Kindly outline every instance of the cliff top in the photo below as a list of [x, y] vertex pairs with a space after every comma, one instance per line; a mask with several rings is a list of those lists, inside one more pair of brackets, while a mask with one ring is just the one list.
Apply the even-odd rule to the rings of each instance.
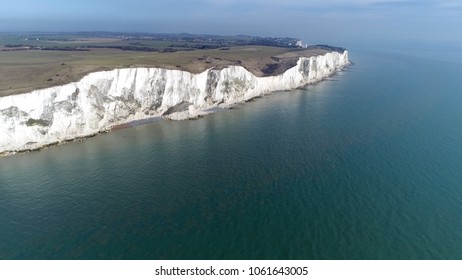
[[[298, 58], [325, 54], [330, 51], [342, 50], [327, 46], [312, 46], [307, 48], [285, 47], [277, 47], [265, 45], [237, 45], [226, 47], [219, 45], [196, 45], [192, 49], [190, 44], [181, 44], [177, 42], [157, 41], [147, 41], [158, 44], [147, 47], [145, 41], [139, 40], [128, 40], [124, 38], [80, 38], [78, 42], [65, 40], [57, 41], [48, 40], [40, 43], [40, 38], [34, 39], [34, 44], [17, 44], [17, 38], [11, 39], [0, 36], [0, 96], [10, 95], [28, 92], [38, 89], [61, 85], [80, 80], [84, 76], [92, 72], [121, 68], [140, 67], [155, 67], [188, 71], [194, 73], [199, 73], [211, 67], [222, 68], [231, 65], [241, 65], [257, 76], [264, 76], [277, 75], [296, 65]], [[283, 43], [289, 46], [291, 38], [266, 38], [263, 43]], [[163, 51], [153, 51], [153, 46], [164, 46]], [[59, 43], [59, 47], [49, 47]]]

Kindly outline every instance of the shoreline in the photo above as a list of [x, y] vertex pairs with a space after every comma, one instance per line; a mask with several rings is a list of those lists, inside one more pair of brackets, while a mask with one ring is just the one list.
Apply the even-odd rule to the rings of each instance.
[[[0, 158], [10, 156], [22, 154], [26, 154], [36, 152], [47, 149], [57, 146], [86, 140], [91, 139], [110, 132], [115, 131], [126, 129], [149, 124], [160, 121], [172, 121], [174, 122], [183, 120], [176, 120], [165, 118], [159, 117], [154, 117], [113, 126], [111, 129], [105, 131], [101, 131], [92, 135], [77, 137], [73, 139], [67, 140], [60, 142], [52, 143], [35, 149], [27, 150], [23, 150], [10, 153], [0, 153]], [[208, 112], [207, 114], [199, 115], [193, 118], [184, 119], [184, 122], [188, 120], [193, 121], [207, 116], [213, 114], [221, 112], [227, 110], [231, 110], [235, 109], [235, 107], [245, 103], [256, 102], [262, 97], [271, 95], [279, 91], [271, 92], [264, 95], [255, 97], [246, 101], [229, 106], [220, 108], [209, 108], [203, 112]], [[354, 64], [351, 62], [344, 67], [345, 68], [340, 69], [324, 79], [308, 85], [298, 88], [301, 90], [306, 90], [307, 87], [315, 85], [325, 81], [329, 78], [333, 77], [338, 74], [339, 71], [344, 71], [346, 67]], [[297, 88], [294, 89], [285, 90], [280, 92], [287, 92], [298, 89]]]
[[[312, 67], [311, 62], [317, 59], [300, 57], [297, 65], [287, 70], [282, 75], [259, 78], [253, 75], [241, 66], [230, 66], [222, 70], [216, 70], [210, 69], [200, 74], [182, 73], [184, 75], [201, 80], [209, 77], [210, 73], [221, 74], [227, 73], [231, 78], [224, 78], [223, 82], [225, 85], [237, 77], [241, 77], [249, 84], [244, 88], [238, 83], [233, 89], [233, 95], [220, 101], [216, 101], [211, 103], [203, 101], [196, 104], [184, 101], [179, 102], [171, 101], [177, 105], [173, 106], [161, 106], [150, 114], [140, 116], [139, 112], [134, 113], [120, 120], [115, 119], [112, 123], [108, 122], [92, 132], [85, 131], [68, 134], [56, 139], [55, 141], [45, 140], [41, 144], [38, 138], [36, 143], [29, 141], [19, 146], [15, 149], [5, 149], [0, 152], [0, 156], [6, 156], [18, 153], [25, 153], [39, 150], [53, 146], [94, 137], [99, 134], [106, 133], [113, 130], [117, 130], [145, 124], [164, 119], [173, 120], [177, 120], [196, 119], [223, 110], [228, 109], [236, 104], [252, 101], [252, 100], [261, 96], [270, 94], [276, 91], [286, 91], [304, 87], [321, 81], [331, 76], [348, 65], [349, 63], [347, 50], [343, 54], [346, 58], [345, 63], [337, 65], [330, 71], [300, 85], [293, 86], [293, 76], [297, 74], [303, 66], [308, 66]], [[63, 86], [18, 95], [0, 98], [0, 100], [20, 96], [24, 98], [28, 95], [32, 94], [47, 95], [42, 92], [48, 91], [55, 92], [62, 90]], [[41, 125], [40, 123], [41, 119], [30, 118], [40, 124], [28, 127], [22, 126], [22, 129], [37, 130], [36, 135], [40, 136], [43, 132], [37, 127]], [[163, 97], [177, 98], [182, 95], [174, 90], [170, 93], [174, 96], [167, 96], [166, 92]], [[108, 74], [112, 72], [111, 71], [91, 73], [87, 76]], [[177, 70], [156, 69], [161, 72], [172, 71], [182, 72]], [[285, 83], [284, 76], [289, 76], [291, 83]], [[8, 146], [12, 147], [11, 143], [4, 141], [3, 146]], [[54, 99], [53, 104], [60, 104], [65, 101], [58, 102]], [[78, 82], [85, 84], [85, 78]], [[220, 90], [216, 89], [215, 94], [220, 94]], [[58, 101], [64, 98], [55, 96]], [[147, 71], [150, 69], [145, 69], [141, 68], [140, 71]], [[0, 118], [3, 111], [0, 106]], [[93, 91], [88, 91], [91, 97]], [[86, 99], [83, 105], [88, 105]], [[265, 83], [259, 85], [260, 80]], [[90, 113], [94, 113], [90, 107]], [[19, 124], [23, 123], [25, 119], [24, 120], [19, 122]], [[324, 59], [325, 56], [318, 56]], [[84, 118], [82, 121], [89, 121]], [[120, 74], [115, 75], [120, 78]], [[208, 79], [206, 84], [209, 85]], [[179, 107], [178, 111], [175, 106]], [[118, 118], [117, 114], [113, 115]]]

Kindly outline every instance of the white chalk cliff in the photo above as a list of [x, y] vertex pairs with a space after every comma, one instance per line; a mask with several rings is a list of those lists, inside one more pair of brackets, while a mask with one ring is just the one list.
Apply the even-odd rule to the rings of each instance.
[[214, 108], [226, 107], [275, 91], [295, 89], [322, 80], [349, 63], [348, 51], [342, 53], [334, 52], [308, 58], [299, 58], [297, 65], [277, 76], [257, 77], [241, 66], [229, 66], [220, 70], [210, 69], [198, 74], [177, 70], [169, 70], [157, 68], [138, 68], [120, 69], [92, 73], [84, 77], [80, 81], [60, 86], [0, 98], [0, 155], [37, 149], [41, 147], [92, 135], [109, 130], [114, 126], [139, 120], [160, 116], [176, 119], [185, 119], [207, 114]]

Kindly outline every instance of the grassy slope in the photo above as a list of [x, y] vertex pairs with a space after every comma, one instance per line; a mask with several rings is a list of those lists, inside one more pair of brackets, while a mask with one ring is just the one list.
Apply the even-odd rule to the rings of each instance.
[[[216, 49], [208, 50], [180, 51], [173, 53], [141, 52], [125, 51], [114, 49], [94, 49], [85, 52], [75, 51], [46, 51], [40, 50], [18, 51], [0, 51], [0, 96], [23, 93], [38, 89], [64, 84], [77, 81], [87, 74], [96, 71], [133, 67], [160, 67], [170, 69], [177, 69], [197, 73], [214, 66], [238, 65], [241, 60], [241, 65], [260, 77], [266, 74], [261, 71], [269, 64], [280, 64], [273, 74], [277, 74], [292, 65], [298, 56], [308, 56], [320, 54], [324, 54], [326, 50], [313, 50], [297, 51], [292, 49], [258, 46], [241, 46], [233, 47], [229, 50], [220, 50]], [[105, 44], [112, 45], [113, 41], [96, 40], [83, 42], [42, 42], [42, 44], [49, 44], [54, 46], [58, 44], [81, 45], [95, 44], [100, 45]], [[162, 41], [150, 43], [152, 47], [167, 47], [171, 42]], [[0, 42], [0, 45], [19, 43], [25, 44], [23, 40], [16, 42], [14, 38]], [[276, 62], [271, 57], [277, 56], [283, 58], [280, 62]], [[121, 42], [115, 42], [118, 46]]]

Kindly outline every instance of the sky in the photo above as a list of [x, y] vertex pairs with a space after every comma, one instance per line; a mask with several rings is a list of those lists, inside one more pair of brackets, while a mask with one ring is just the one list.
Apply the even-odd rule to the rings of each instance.
[[462, 42], [462, 1], [458, 0], [310, 0], [303, 1], [289, 0], [174, 0], [167, 1], [145, 0], [15, 0], [3, 2], [0, 12], [0, 31], [119, 31], [123, 32], [132, 31], [160, 33], [177, 33], [182, 32], [206, 34], [232, 35], [239, 34], [265, 36], [285, 36], [301, 38], [308, 43], [352, 44], [352, 42], [385, 44], [389, 42], [416, 42], [425, 41]]

